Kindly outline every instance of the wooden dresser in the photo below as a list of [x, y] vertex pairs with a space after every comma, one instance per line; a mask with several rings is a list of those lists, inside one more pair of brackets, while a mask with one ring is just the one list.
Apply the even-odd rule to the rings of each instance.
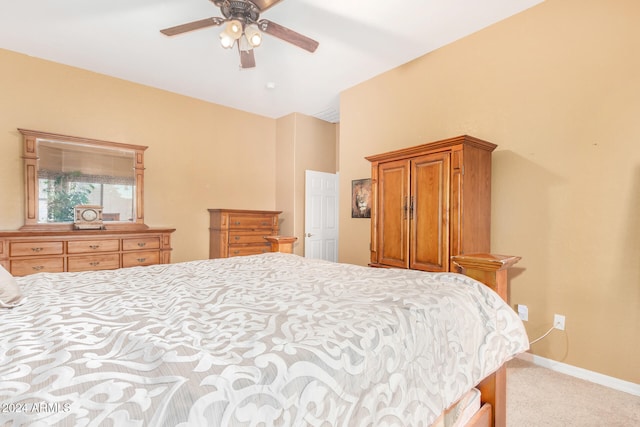
[[279, 227], [279, 215], [281, 211], [242, 210], [224, 209], [209, 209], [210, 217], [210, 247], [209, 258], [225, 258], [234, 256], [251, 255], [263, 253], [271, 251], [271, 243], [265, 240], [264, 236], [277, 236]]
[[466, 135], [367, 157], [372, 167], [371, 260], [371, 266], [405, 268], [430, 271], [456, 271], [456, 267], [450, 260], [451, 256], [473, 253], [488, 253], [490, 248], [491, 178], [491, 157], [496, 145], [470, 136]]
[[150, 228], [135, 230], [86, 230], [64, 231], [0, 231], [0, 263], [16, 277], [41, 272], [72, 272], [92, 270], [105, 270], [170, 262], [171, 246], [171, 235], [176, 229], [159, 229]]

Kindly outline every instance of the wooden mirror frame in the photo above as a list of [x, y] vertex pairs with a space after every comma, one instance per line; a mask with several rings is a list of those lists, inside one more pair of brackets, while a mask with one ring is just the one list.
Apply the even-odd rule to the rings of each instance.
[[105, 223], [105, 228], [109, 230], [144, 229], [148, 228], [144, 223], [144, 152], [148, 147], [144, 146], [111, 142], [23, 129], [18, 129], [23, 136], [23, 144], [25, 204], [24, 226], [20, 230], [35, 230], [64, 231], [73, 229], [73, 223], [44, 223], [38, 222], [38, 196], [39, 192], [38, 179], [38, 146], [37, 142], [39, 139], [56, 141], [66, 143], [74, 143], [114, 149], [132, 151], [134, 155], [135, 191], [135, 217], [133, 221], [122, 221]]

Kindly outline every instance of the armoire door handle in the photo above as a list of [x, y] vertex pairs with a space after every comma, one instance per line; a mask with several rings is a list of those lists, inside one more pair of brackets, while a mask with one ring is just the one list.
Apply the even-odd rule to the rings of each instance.
[[413, 220], [414, 214], [414, 206], [415, 196], [411, 196], [410, 201], [410, 219]]
[[404, 197], [403, 206], [403, 219], [407, 219], [407, 213], [408, 207], [407, 200], [407, 196]]

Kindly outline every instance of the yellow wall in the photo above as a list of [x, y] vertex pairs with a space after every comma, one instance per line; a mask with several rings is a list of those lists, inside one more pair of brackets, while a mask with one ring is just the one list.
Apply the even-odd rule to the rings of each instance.
[[295, 134], [296, 114], [291, 114], [277, 119], [276, 124], [276, 205], [278, 210], [282, 211], [280, 218], [280, 228], [279, 232], [281, 235], [294, 236], [298, 237], [298, 241], [294, 245], [294, 252], [298, 254], [298, 249], [300, 245], [301, 236], [295, 234], [295, 221], [296, 217], [295, 206], [295, 149], [296, 139]]
[[110, 141], [150, 146], [145, 153], [145, 222], [151, 226], [174, 227], [172, 262], [208, 258], [208, 208], [275, 209], [275, 156], [276, 120], [227, 108], [182, 96], [0, 49], [0, 230], [16, 229], [23, 225], [24, 205], [21, 150], [22, 138], [16, 127]]
[[[493, 156], [492, 252], [523, 256], [512, 276], [510, 304], [528, 304], [530, 320], [525, 324], [532, 339], [551, 327], [554, 312], [566, 315], [566, 332], [556, 331], [532, 347], [535, 354], [640, 384], [640, 54], [640, 2], [633, 0], [548, 0], [535, 7], [341, 93], [340, 175], [341, 183], [341, 206], [349, 206], [349, 181], [371, 175], [365, 156], [467, 133], [500, 145]], [[340, 260], [364, 265], [368, 261], [369, 221], [349, 218], [348, 209], [341, 209]]]
[[277, 120], [277, 138], [276, 181], [277, 185], [276, 196], [278, 210], [284, 211], [281, 217], [284, 220], [279, 234], [297, 236], [298, 240], [294, 245], [294, 253], [304, 255], [305, 184], [305, 171], [310, 170], [335, 174], [337, 165], [336, 154], [337, 125], [298, 113], [294, 113]]

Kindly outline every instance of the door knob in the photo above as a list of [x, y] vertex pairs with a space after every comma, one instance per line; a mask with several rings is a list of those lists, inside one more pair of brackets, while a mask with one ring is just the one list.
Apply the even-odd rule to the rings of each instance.
[[313, 235], [311, 233], [307, 233], [306, 236], [306, 237], [310, 237]]

